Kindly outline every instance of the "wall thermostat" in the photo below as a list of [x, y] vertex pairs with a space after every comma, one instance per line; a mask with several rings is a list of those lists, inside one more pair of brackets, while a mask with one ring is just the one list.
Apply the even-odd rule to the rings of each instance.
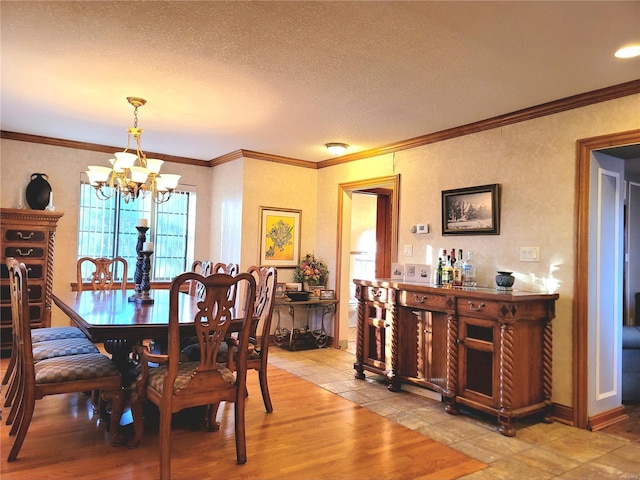
[[420, 234], [424, 234], [429, 233], [429, 225], [427, 224], [417, 224], [417, 231], [416, 233]]

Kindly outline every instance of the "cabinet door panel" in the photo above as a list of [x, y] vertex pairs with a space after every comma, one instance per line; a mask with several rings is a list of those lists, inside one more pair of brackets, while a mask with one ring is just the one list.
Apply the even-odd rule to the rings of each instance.
[[498, 393], [499, 363], [498, 355], [499, 347], [499, 330], [496, 322], [468, 317], [459, 317], [459, 375], [458, 396], [478, 402], [489, 407], [497, 407], [499, 397]]

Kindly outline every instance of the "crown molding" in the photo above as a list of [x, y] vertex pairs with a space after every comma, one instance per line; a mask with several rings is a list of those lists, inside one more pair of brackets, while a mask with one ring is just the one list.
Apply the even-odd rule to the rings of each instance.
[[[506, 126], [606, 101], [640, 93], [640, 78], [625, 83], [588, 92], [545, 103], [487, 119], [374, 148], [316, 162], [242, 149], [208, 160], [200, 160], [191, 158], [148, 152], [148, 156], [161, 159], [168, 162], [212, 167], [242, 158], [248, 158], [314, 169], [319, 169], [414, 148], [450, 139]], [[100, 152], [111, 154], [121, 148], [89, 143], [4, 131], [0, 132], [0, 138]]]
[[323, 168], [353, 161], [392, 153], [471, 134], [477, 133], [566, 111], [602, 102], [640, 93], [640, 79], [621, 84], [545, 103], [506, 114], [479, 121], [402, 141], [380, 147], [325, 160], [318, 162], [318, 168]]
[[[112, 154], [117, 151], [121, 151], [123, 147], [116, 147], [84, 142], [21, 133], [2, 130], [0, 133], [0, 138], [12, 140], [70, 148]], [[209, 161], [152, 152], [145, 152], [148, 158], [156, 158], [167, 162], [203, 166], [209, 166], [208, 162]]]

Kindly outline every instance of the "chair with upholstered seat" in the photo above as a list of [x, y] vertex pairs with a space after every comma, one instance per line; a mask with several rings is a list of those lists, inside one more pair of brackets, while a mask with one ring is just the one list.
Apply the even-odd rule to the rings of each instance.
[[[172, 414], [189, 407], [217, 404], [222, 402], [235, 403], [235, 434], [237, 464], [246, 463], [245, 414], [247, 359], [247, 348], [253, 317], [256, 284], [253, 276], [245, 272], [234, 276], [224, 274], [213, 274], [205, 277], [193, 272], [186, 272], [175, 278], [170, 286], [170, 299], [167, 354], [152, 354], [146, 346], [136, 347], [142, 364], [131, 403], [136, 436], [130, 445], [137, 446], [142, 438], [144, 426], [142, 404], [147, 400], [158, 406], [160, 413], [160, 479], [166, 480], [170, 479], [170, 466], [171, 450], [170, 439]], [[239, 354], [237, 358], [235, 375], [223, 365], [216, 362], [218, 352], [233, 323], [238, 332]], [[180, 350], [180, 322], [193, 321], [200, 353], [199, 361], [181, 361]], [[244, 316], [238, 319], [233, 318], [229, 292], [234, 288], [247, 293], [241, 305]], [[203, 285], [203, 295], [200, 299], [180, 292], [184, 285], [194, 281]], [[182, 318], [182, 302], [197, 302], [198, 309], [195, 318]], [[209, 416], [208, 420], [210, 431], [216, 419]], [[150, 367], [150, 363], [160, 365], [156, 367]]]
[[[59, 327], [48, 327], [33, 329], [32, 332], [32, 343], [34, 344], [46, 341], [67, 339], [72, 338], [86, 338], [85, 334], [77, 327], [69, 326], [61, 326]], [[13, 374], [16, 361], [15, 354], [16, 350], [15, 345], [15, 337], [12, 341], [12, 353], [6, 370], [2, 380], [2, 385], [7, 385]]]
[[[261, 267], [253, 266], [248, 268], [248, 273], [252, 274], [257, 281], [254, 316], [260, 318], [259, 322], [254, 323], [250, 335], [247, 368], [256, 370], [259, 376], [261, 391], [266, 411], [271, 414], [273, 409], [268, 387], [268, 379], [267, 372], [271, 322], [273, 313], [275, 293], [277, 282], [277, 270], [273, 267]], [[235, 356], [237, 356], [238, 342], [235, 337], [228, 337], [227, 342], [232, 356], [218, 360], [225, 360], [231, 370], [235, 369]], [[260, 337], [257, 336], [257, 330], [261, 324]]]
[[29, 314], [27, 269], [24, 264], [8, 257], [7, 262], [9, 273], [12, 314], [12, 326], [14, 330], [17, 350], [15, 376], [18, 387], [12, 412], [16, 412], [9, 434], [16, 437], [8, 456], [8, 461], [16, 460], [32, 420], [36, 401], [47, 395], [101, 390], [104, 399], [112, 402], [111, 435], [113, 444], [118, 444], [120, 440], [117, 430], [123, 407], [124, 393], [121, 384], [121, 376], [110, 359], [101, 353], [89, 353], [48, 358], [40, 361], [34, 361]]
[[124, 292], [127, 288], [128, 265], [126, 260], [121, 257], [108, 258], [104, 257], [97, 258], [87, 257], [82, 257], [77, 262], [77, 288], [80, 293], [84, 288], [84, 279], [88, 280], [93, 290], [109, 290], [114, 289], [117, 284], [115, 278], [120, 276], [121, 280], [120, 289]]

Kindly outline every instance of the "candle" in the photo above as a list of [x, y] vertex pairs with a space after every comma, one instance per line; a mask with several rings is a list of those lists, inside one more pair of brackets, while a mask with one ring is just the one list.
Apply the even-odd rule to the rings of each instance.
[[137, 227], [148, 227], [148, 220], [143, 218], [140, 218], [137, 223]]
[[153, 242], [144, 242], [143, 245], [143, 249], [141, 249], [145, 252], [153, 252]]
[[53, 207], [53, 191], [50, 191], [49, 198], [49, 202], [48, 206], [50, 207]]

